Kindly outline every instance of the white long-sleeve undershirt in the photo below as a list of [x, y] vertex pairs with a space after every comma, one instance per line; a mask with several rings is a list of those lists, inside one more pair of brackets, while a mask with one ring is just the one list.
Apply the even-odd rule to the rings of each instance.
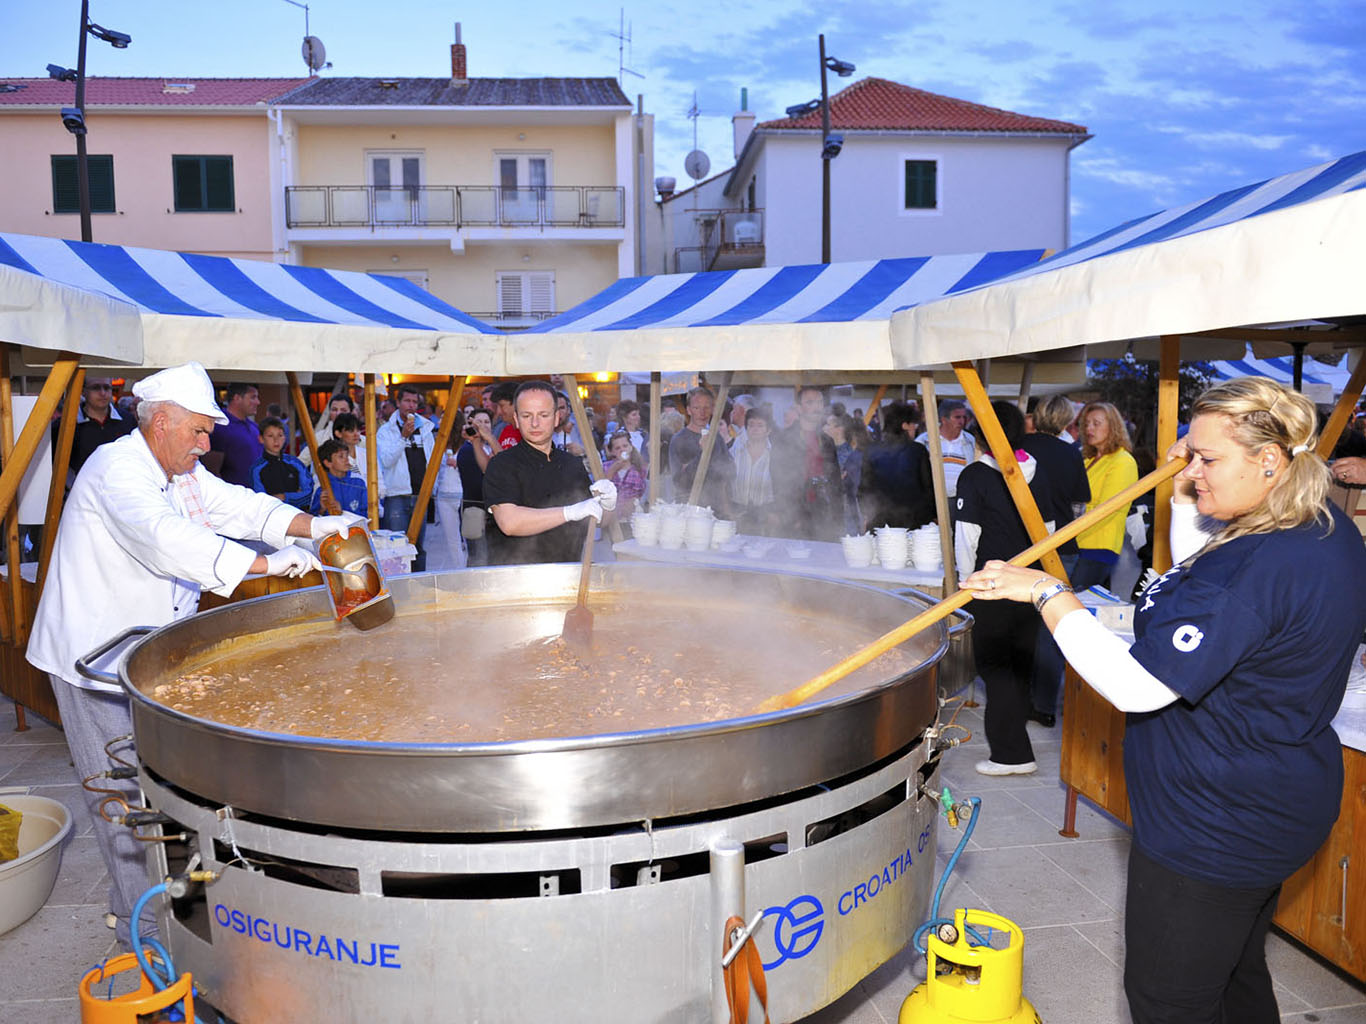
[[[1126, 712], [1144, 712], [1157, 710], [1177, 700], [1179, 695], [1140, 664], [1130, 651], [1130, 646], [1106, 628], [1085, 609], [1077, 609], [1065, 615], [1054, 629], [1053, 638], [1070, 664], [1088, 684], [1119, 710]], [[1174, 562], [1182, 561], [1204, 547], [1219, 524], [1200, 518], [1194, 504], [1178, 504], [1173, 501], [1170, 534], [1171, 551]]]

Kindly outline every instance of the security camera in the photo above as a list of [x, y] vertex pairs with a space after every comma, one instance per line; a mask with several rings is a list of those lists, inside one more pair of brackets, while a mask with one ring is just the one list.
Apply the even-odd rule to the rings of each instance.
[[828, 160], [832, 160], [840, 154], [844, 142], [842, 134], [832, 132], [826, 136], [822, 151], [822, 158]]
[[130, 35], [105, 28], [90, 21], [87, 26], [87, 31], [97, 38], [110, 44], [115, 48], [126, 48], [132, 41]]
[[47, 64], [46, 69], [50, 78], [60, 81], [76, 81], [78, 77], [77, 70], [54, 64]]
[[74, 107], [65, 107], [61, 109], [62, 124], [72, 135], [85, 135], [87, 130], [82, 109]]
[[840, 77], [849, 77], [855, 72], [856, 68], [854, 64], [849, 62], [843, 61], [833, 57], [827, 57], [825, 62], [828, 69], [834, 72]]

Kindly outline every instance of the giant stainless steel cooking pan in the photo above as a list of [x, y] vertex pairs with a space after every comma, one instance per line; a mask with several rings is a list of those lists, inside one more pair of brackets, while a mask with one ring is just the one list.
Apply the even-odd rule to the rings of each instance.
[[[456, 833], [570, 829], [619, 825], [732, 808], [829, 782], [868, 767], [914, 742], [936, 718], [938, 664], [950, 647], [943, 623], [907, 644], [910, 668], [859, 690], [778, 713], [646, 731], [500, 743], [413, 744], [320, 739], [249, 730], [190, 716], [147, 696], [154, 687], [247, 638], [287, 643], [290, 627], [331, 615], [324, 589], [313, 587], [226, 606], [156, 630], [136, 644], [118, 669], [131, 700], [138, 755], [144, 766], [179, 788], [241, 812], [344, 828]], [[615, 563], [594, 566], [592, 593], [617, 597], [667, 592], [683, 603], [716, 595], [778, 603], [820, 614], [837, 630], [842, 622], [882, 632], [915, 615], [924, 603], [857, 584], [767, 572]], [[535, 565], [416, 575], [390, 581], [399, 614], [382, 629], [402, 628], [404, 618], [439, 607], [458, 617], [461, 604], [495, 601], [515, 609], [519, 597], [542, 606], [548, 597], [573, 602], [579, 569], [575, 565]], [[775, 677], [771, 692], [783, 692], [803, 680]], [[367, 637], [352, 633], [347, 643], [364, 644]]]

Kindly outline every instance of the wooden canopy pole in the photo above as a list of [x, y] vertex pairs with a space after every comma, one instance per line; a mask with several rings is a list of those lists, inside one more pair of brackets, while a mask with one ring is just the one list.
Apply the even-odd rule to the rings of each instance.
[[34, 593], [34, 608], [40, 599], [49, 567], [64, 501], [66, 477], [69, 469], [76, 424], [85, 375], [85, 369], [79, 369], [73, 375], [67, 391], [54, 456], [48, 504], [46, 509]]
[[407, 530], [408, 543], [415, 545], [425, 518], [426, 513], [454, 426], [468, 377], [450, 376], [448, 384], [448, 400], [435, 438], [431, 457], [428, 459], [421, 485]]
[[[948, 597], [958, 589], [954, 549], [954, 532], [949, 510], [946, 481], [944, 470], [942, 442], [937, 415], [926, 415], [926, 424], [932, 468], [932, 475], [937, 522], [939, 529], [944, 577], [942, 596]], [[937, 403], [933, 373], [927, 371], [920, 374], [921, 400], [924, 410], [937, 409]]]
[[367, 372], [364, 376], [364, 391], [363, 395], [366, 435], [366, 463], [368, 502], [368, 515], [370, 530], [379, 529], [379, 474], [377, 448], [375, 374]]
[[1035, 368], [1035, 360], [1028, 360], [1022, 365], [1020, 383], [1017, 401], [1017, 405], [1022, 412], [1026, 411], [1031, 392]]
[[[8, 515], [28, 466], [44, 435], [50, 428], [50, 423], [56, 408], [79, 364], [79, 357], [65, 352], [58, 355], [37, 399], [34, 409], [13, 447], [0, 472], [0, 516]], [[9, 375], [6, 371], [2, 376], [4, 382], [2, 396], [9, 393]], [[12, 428], [12, 410], [6, 410], [5, 421]], [[7, 365], [1, 369], [8, 370]]]
[[700, 459], [690, 492], [688, 503], [694, 505], [698, 503], [716, 442], [734, 371], [727, 371], [716, 396], [708, 433], [702, 440]]
[[659, 371], [651, 371], [649, 405], [650, 424], [649, 451], [649, 497], [650, 509], [654, 509], [659, 499], [660, 483], [663, 475], [668, 469], [660, 464], [661, 454], [662, 376]]
[[1317, 447], [1317, 454], [1326, 459], [1330, 456], [1366, 386], [1366, 348], [1359, 353], [1359, 361], [1322, 432]]
[[299, 424], [311, 457], [311, 464], [314, 468], [316, 478], [322, 492], [322, 505], [325, 510], [338, 508], [326, 468], [323, 464], [318, 449], [318, 445], [311, 417], [296, 372], [286, 371], [286, 377]]
[[[1156, 448], [1160, 458], [1176, 442], [1178, 428], [1180, 336], [1163, 336], [1160, 340], [1160, 350]], [[1173, 480], [1166, 480], [1156, 488], [1154, 499], [1152, 567], [1159, 573], [1167, 571], [1171, 566], [1170, 537], [1171, 510], [1170, 503], [1174, 489]]]
[[888, 385], [884, 383], [879, 386], [872, 401], [864, 414], [863, 421], [864, 426], [867, 427], [871, 422], [873, 417], [878, 411], [888, 389]]
[[[572, 374], [565, 374], [563, 378], [573, 417], [579, 429], [580, 436], [594, 481], [606, 478], [604, 468], [592, 431], [592, 427], [579, 394], [576, 376]], [[613, 516], [606, 526], [614, 543], [625, 539], [620, 525]]]
[[[9, 515], [5, 514], [0, 520], [0, 528], [5, 534], [7, 570], [11, 586], [0, 588], [0, 640], [8, 644], [14, 637], [14, 627], [18, 617], [17, 609], [21, 606], [16, 600], [19, 596], [18, 588], [20, 556], [16, 519], [14, 532], [11, 540]], [[12, 387], [10, 369], [10, 345], [0, 343], [0, 464], [7, 468], [10, 460], [9, 455], [13, 445], [13, 424]]]
[[[971, 362], [956, 361], [952, 365], [966, 397], [984, 433], [1031, 541], [1037, 544], [1047, 537], [1048, 533], [1031, 492], [992, 407], [984, 386]], [[1067, 576], [1054, 547], [1043, 554], [1043, 570], [1065, 581]]]

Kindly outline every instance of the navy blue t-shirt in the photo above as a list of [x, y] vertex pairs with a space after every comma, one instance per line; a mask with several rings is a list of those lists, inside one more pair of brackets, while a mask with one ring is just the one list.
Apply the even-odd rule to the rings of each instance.
[[1129, 715], [1124, 745], [1126, 779], [1137, 843], [1147, 855], [1175, 871], [1216, 884], [1249, 888], [1277, 885], [1314, 856], [1339, 813], [1343, 776], [1341, 745], [1330, 724], [1341, 704], [1348, 673], [1366, 622], [1366, 551], [1359, 531], [1334, 507], [1332, 533], [1319, 523], [1273, 533], [1240, 537], [1167, 572], [1143, 592], [1136, 608], [1134, 658], [1181, 698], [1156, 712]]

